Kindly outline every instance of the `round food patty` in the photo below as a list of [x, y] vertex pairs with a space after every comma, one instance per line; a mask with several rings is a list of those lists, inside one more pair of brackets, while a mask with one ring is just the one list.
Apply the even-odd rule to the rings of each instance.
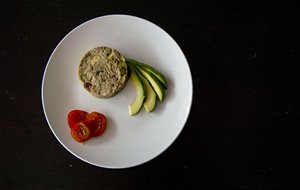
[[87, 52], [83, 57], [79, 65], [78, 71], [79, 79], [83, 84], [84, 88], [88, 91], [93, 95], [100, 98], [105, 98], [114, 96], [118, 92], [124, 87], [127, 81], [128, 76], [128, 72], [127, 65], [123, 56], [116, 50], [109, 47], [101, 46], [102, 47], [97, 47]]

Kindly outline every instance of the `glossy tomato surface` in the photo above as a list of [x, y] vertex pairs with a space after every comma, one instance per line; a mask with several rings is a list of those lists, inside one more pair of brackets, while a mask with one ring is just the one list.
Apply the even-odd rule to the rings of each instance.
[[78, 141], [79, 142], [83, 142], [87, 140], [91, 137], [91, 133], [90, 130], [84, 122], [80, 122], [78, 123], [71, 128], [71, 134], [74, 140]]
[[68, 117], [68, 122], [69, 126], [71, 129], [71, 135], [75, 140], [79, 142], [83, 142], [87, 140], [92, 137], [96, 137], [99, 136], [104, 133], [107, 123], [106, 117], [102, 114], [97, 112], [88, 113], [84, 111], [80, 110], [73, 110], [69, 112]]
[[92, 119], [91, 120], [88, 125], [89, 125], [89, 127], [91, 131], [91, 136], [93, 137], [100, 136], [105, 131], [107, 122], [106, 119], [106, 117], [102, 114], [97, 112], [93, 112], [88, 115], [91, 116]]
[[69, 112], [68, 117], [68, 123], [70, 128], [72, 128], [77, 124], [80, 122], [85, 121], [88, 114], [87, 112], [79, 110], [71, 110], [73, 111]]

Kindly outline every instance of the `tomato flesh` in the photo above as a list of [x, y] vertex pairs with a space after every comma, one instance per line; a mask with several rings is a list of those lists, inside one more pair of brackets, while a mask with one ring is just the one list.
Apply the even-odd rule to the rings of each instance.
[[70, 128], [72, 128], [80, 122], [84, 121], [86, 120], [86, 116], [89, 114], [87, 112], [79, 110], [71, 110], [73, 111], [69, 112], [68, 117], [68, 123]]
[[93, 113], [89, 114], [90, 115], [92, 119], [89, 124], [89, 126], [91, 130], [91, 136], [93, 137], [100, 136], [105, 131], [106, 127], [106, 118], [103, 114], [96, 112], [91, 112]]
[[91, 137], [91, 133], [90, 130], [84, 122], [80, 122], [78, 123], [71, 128], [71, 135], [73, 138], [75, 140], [79, 142], [83, 142], [87, 140]]
[[84, 111], [78, 110], [72, 110], [68, 115], [68, 122], [69, 126], [71, 129], [71, 135], [75, 140], [79, 142], [83, 142], [87, 140], [92, 137], [96, 137], [99, 136], [105, 132], [106, 126], [107, 123], [106, 118], [103, 114], [96, 112], [88, 113]]

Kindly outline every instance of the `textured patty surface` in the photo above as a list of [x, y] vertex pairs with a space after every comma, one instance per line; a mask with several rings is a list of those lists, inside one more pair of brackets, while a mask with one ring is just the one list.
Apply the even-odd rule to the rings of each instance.
[[109, 47], [101, 46], [102, 47], [97, 47], [87, 52], [83, 57], [79, 65], [78, 72], [79, 78], [83, 84], [84, 88], [88, 91], [93, 95], [100, 98], [105, 98], [113, 96], [122, 89], [125, 85], [127, 81], [128, 75], [128, 71], [127, 66], [125, 62], [125, 58], [116, 50]]

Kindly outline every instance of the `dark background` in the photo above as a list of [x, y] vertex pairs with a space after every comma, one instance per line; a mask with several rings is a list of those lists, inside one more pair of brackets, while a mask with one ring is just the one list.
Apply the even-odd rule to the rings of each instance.
[[[300, 158], [299, 65], [299, 7], [297, 1], [271, 2], [261, 1], [224, 1], [220, 0], [180, 1], [167, 2], [158, 0], [144, 1], [137, 0], [117, 1], [67, 1], [54, 0], [50, 1], [1, 1], [0, 39], [0, 189], [153, 189], [157, 188], [194, 189], [299, 189], [300, 183], [299, 167]], [[41, 85], [43, 73], [49, 57], [62, 38], [75, 27], [88, 20], [100, 16], [117, 13], [139, 16], [160, 26], [176, 40], [187, 57], [193, 78], [194, 91], [192, 109], [188, 120], [182, 132], [171, 147], [152, 161], [133, 168], [114, 170], [101, 168], [90, 165], [76, 158], [61, 146], [48, 127], [42, 110], [41, 97]]]

